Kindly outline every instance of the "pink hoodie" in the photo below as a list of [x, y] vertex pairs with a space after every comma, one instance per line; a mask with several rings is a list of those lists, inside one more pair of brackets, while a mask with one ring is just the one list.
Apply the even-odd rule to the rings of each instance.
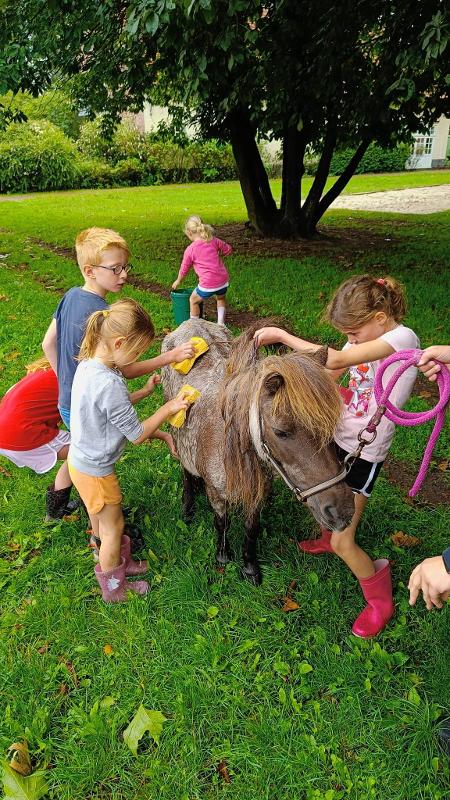
[[232, 253], [232, 246], [214, 236], [210, 241], [199, 239], [194, 240], [185, 250], [178, 276], [180, 280], [186, 275], [192, 265], [199, 280], [199, 285], [201, 289], [205, 289], [209, 291], [220, 288], [227, 284], [229, 280], [229, 275], [220, 256], [226, 256]]

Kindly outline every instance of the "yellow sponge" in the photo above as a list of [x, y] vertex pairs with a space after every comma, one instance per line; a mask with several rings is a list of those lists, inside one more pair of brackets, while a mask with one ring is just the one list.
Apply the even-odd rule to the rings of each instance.
[[[185, 383], [181, 388], [177, 394], [179, 398], [183, 393], [188, 393], [185, 399], [191, 406], [201, 395], [200, 391]], [[183, 425], [186, 419], [186, 410], [182, 409], [175, 414], [167, 418], [167, 420], [173, 427], [179, 428]]]
[[209, 346], [203, 338], [199, 337], [191, 337], [190, 341], [194, 347], [194, 356], [189, 359], [185, 359], [180, 362], [174, 362], [171, 366], [182, 375], [187, 374], [190, 370], [199, 356], [208, 350]]

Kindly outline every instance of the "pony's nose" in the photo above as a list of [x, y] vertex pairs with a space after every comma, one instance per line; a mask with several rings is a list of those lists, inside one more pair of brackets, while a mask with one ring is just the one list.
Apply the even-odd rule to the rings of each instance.
[[332, 504], [326, 504], [322, 509], [322, 515], [327, 522], [327, 527], [331, 530], [341, 531], [350, 524], [352, 515], [344, 516], [336, 506]]

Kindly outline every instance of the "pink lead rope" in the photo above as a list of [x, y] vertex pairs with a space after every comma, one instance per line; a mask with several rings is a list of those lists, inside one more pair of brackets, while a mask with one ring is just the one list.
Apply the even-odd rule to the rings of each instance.
[[[435, 407], [425, 412], [411, 412], [396, 408], [388, 399], [391, 392], [400, 376], [409, 368], [417, 365], [422, 355], [422, 350], [411, 349], [397, 352], [386, 358], [379, 367], [375, 376], [374, 393], [379, 408], [365, 430], [370, 433], [375, 433], [377, 425], [383, 414], [391, 421], [402, 426], [416, 426], [436, 418], [435, 424], [425, 449], [421, 465], [414, 483], [408, 494], [411, 498], [417, 494], [421, 487], [428, 469], [434, 447], [445, 421], [445, 411], [450, 399], [450, 373], [445, 365], [441, 364], [442, 369], [437, 375], [437, 382], [440, 392], [440, 398]], [[395, 370], [384, 389], [382, 381], [385, 370], [391, 364], [398, 361], [405, 362]]]

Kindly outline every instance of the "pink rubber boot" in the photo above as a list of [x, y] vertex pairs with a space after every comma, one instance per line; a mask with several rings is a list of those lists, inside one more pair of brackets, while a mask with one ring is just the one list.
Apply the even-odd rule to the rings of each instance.
[[149, 589], [148, 583], [144, 581], [139, 581], [130, 583], [125, 580], [125, 560], [122, 556], [120, 565], [106, 572], [102, 572], [98, 563], [94, 569], [96, 578], [102, 591], [103, 600], [107, 603], [122, 602], [126, 599], [126, 592], [131, 591], [143, 595], [147, 593]]
[[333, 553], [331, 545], [331, 532], [324, 528], [321, 528], [321, 537], [317, 539], [298, 542], [298, 548], [304, 552], [311, 554]]
[[368, 604], [354, 622], [352, 629], [353, 635], [363, 638], [371, 638], [380, 633], [394, 614], [394, 606], [392, 592], [392, 584], [390, 567], [388, 559], [380, 559], [373, 562], [376, 571], [373, 576], [359, 581], [364, 597]]
[[120, 554], [125, 561], [125, 576], [135, 576], [145, 574], [148, 570], [148, 561], [136, 561], [131, 558], [131, 540], [129, 536], [125, 534], [122, 535]]

